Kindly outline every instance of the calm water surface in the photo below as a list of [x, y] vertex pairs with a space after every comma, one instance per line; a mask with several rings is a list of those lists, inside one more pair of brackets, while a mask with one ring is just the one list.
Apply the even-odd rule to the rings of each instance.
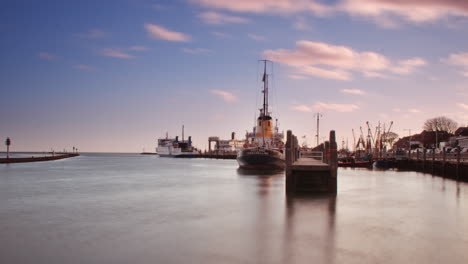
[[339, 170], [339, 190], [336, 198], [318, 197], [305, 197], [290, 199], [285, 198], [283, 173], [259, 175], [238, 171], [236, 160], [168, 159], [151, 156], [115, 154], [86, 154], [76, 158], [52, 162], [0, 165], [0, 263], [240, 263], [468, 263], [468, 185], [425, 174], [409, 172], [353, 170], [349, 169]]

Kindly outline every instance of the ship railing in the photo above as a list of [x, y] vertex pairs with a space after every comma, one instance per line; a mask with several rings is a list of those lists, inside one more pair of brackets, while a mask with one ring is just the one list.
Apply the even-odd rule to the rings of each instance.
[[318, 161], [323, 162], [323, 152], [321, 151], [303, 151], [305, 152], [301, 152], [301, 157], [307, 158], [311, 158]]

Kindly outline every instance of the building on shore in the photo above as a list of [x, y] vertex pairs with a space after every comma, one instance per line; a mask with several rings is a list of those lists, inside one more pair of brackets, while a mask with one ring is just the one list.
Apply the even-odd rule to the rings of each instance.
[[[213, 136], [208, 138], [208, 148], [209, 148], [208, 152], [210, 153], [214, 152], [215, 153], [234, 153], [242, 149], [244, 144], [245, 144], [245, 139], [236, 139], [235, 136], [235, 132], [231, 132], [231, 139], [221, 139], [217, 136]], [[212, 145], [213, 141], [215, 143], [213, 148], [212, 149]]]

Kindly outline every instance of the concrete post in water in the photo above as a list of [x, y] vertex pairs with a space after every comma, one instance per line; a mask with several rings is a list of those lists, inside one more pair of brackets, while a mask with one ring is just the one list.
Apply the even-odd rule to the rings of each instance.
[[325, 141], [324, 144], [324, 163], [325, 163], [329, 164], [329, 160], [330, 154], [329, 150], [330, 146], [329, 141]]
[[285, 153], [286, 169], [286, 193], [290, 193], [294, 192], [294, 178], [292, 174], [291, 167], [291, 166], [293, 162], [293, 140], [292, 131], [288, 129], [287, 133], [287, 137]]
[[425, 147], [423, 147], [423, 170], [425, 173], [426, 165], [426, 152], [427, 152]]
[[335, 132], [333, 129], [331, 132], [330, 130], [330, 144], [329, 148], [330, 156], [329, 164], [330, 168], [330, 192], [336, 194], [337, 192], [337, 170], [338, 166], [337, 147]]
[[442, 169], [442, 174], [445, 178], [446, 174], [445, 172], [446, 164], [446, 150], [444, 146], [443, 150], [443, 154]]
[[456, 172], [457, 181], [459, 180], [460, 174], [460, 150], [458, 147], [456, 153], [457, 157]]
[[287, 133], [286, 149], [285, 152], [286, 166], [291, 166], [292, 164], [292, 134], [291, 130], [288, 130]]

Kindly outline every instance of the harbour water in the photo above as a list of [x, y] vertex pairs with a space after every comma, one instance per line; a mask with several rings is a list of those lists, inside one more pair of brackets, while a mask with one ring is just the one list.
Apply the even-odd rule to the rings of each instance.
[[338, 169], [338, 196], [334, 197], [307, 197], [285, 198], [284, 173], [266, 173], [261, 175], [239, 171], [236, 160], [166, 159], [153, 156], [126, 154], [82, 154], [82, 156], [58, 161], [0, 165], [0, 263], [255, 263], [468, 263], [468, 184], [414, 172], [374, 171], [363, 169]]

